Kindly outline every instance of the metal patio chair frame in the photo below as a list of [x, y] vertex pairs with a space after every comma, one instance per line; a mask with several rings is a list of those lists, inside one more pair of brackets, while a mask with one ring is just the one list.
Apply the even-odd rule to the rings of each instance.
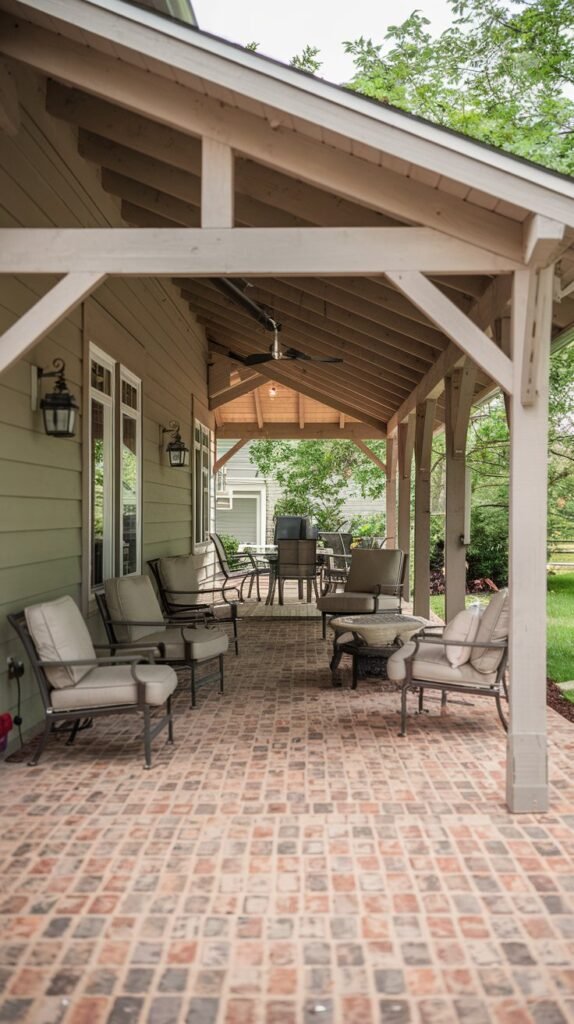
[[243, 602], [245, 584], [249, 580], [248, 598], [251, 597], [254, 581], [256, 585], [257, 600], [261, 601], [259, 581], [260, 576], [269, 575], [269, 565], [263, 566], [259, 564], [250, 552], [239, 552], [232, 555], [233, 561], [240, 564], [238, 568], [232, 569], [229, 563], [229, 557], [218, 533], [211, 533], [210, 538], [214, 545], [217, 559], [221, 573], [225, 580], [222, 590], [223, 600], [227, 603], [231, 603], [226, 595], [229, 590], [235, 590], [238, 595], [236, 599]]
[[[58, 724], [73, 723], [66, 745], [72, 745], [82, 722], [88, 719], [109, 715], [128, 714], [140, 715], [143, 720], [144, 766], [147, 770], [152, 768], [152, 740], [167, 726], [168, 742], [174, 743], [172, 699], [169, 695], [165, 703], [166, 713], [152, 727], [152, 713], [157, 706], [146, 703], [146, 683], [137, 677], [137, 666], [143, 664], [155, 664], [156, 660], [149, 646], [130, 656], [113, 655], [94, 659], [44, 661], [39, 659], [35, 644], [27, 624], [24, 611], [7, 615], [8, 622], [14, 629], [23, 645], [38, 686], [44, 710], [44, 728], [38, 739], [33, 756], [27, 765], [36, 766], [42, 757], [49, 734], [58, 730], [54, 727]], [[46, 673], [46, 668], [88, 665], [95, 667], [127, 664], [131, 665], [132, 675], [137, 687], [137, 704], [85, 707], [80, 710], [58, 710], [53, 707], [51, 699], [52, 687]], [[95, 650], [109, 650], [120, 645], [99, 644], [94, 646]], [[17, 671], [23, 674], [24, 666], [20, 661], [17, 665]]]
[[[194, 616], [215, 622], [230, 622], [232, 626], [232, 642], [237, 656], [239, 652], [239, 646], [237, 616], [237, 603], [224, 600], [224, 585], [202, 587], [196, 590], [187, 589], [183, 591], [169, 589], [165, 587], [161, 575], [160, 566], [161, 558], [156, 558], [147, 562], [155, 582], [163, 612], [172, 624], [186, 617], [192, 620]], [[199, 596], [220, 594], [225, 604], [219, 606], [229, 608], [229, 618], [223, 619], [217, 617], [215, 613], [215, 600], [208, 603], [192, 602], [182, 604], [171, 601], [174, 597], [184, 597]]]

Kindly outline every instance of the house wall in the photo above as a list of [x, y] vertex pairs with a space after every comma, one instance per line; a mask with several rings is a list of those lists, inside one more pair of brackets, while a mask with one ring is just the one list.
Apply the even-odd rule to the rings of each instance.
[[[238, 491], [245, 492], [247, 483], [252, 481], [253, 486], [261, 483], [262, 478], [258, 476], [256, 466], [249, 460], [250, 441], [242, 449], [227, 462], [227, 486]], [[349, 520], [359, 515], [364, 516], [385, 513], [385, 499], [371, 500], [365, 499], [351, 489], [346, 491], [343, 509], [343, 516]], [[274, 508], [284, 492], [274, 479], [265, 480], [266, 502], [266, 543], [272, 543], [274, 535]], [[216, 512], [217, 530], [234, 535], [234, 518], [233, 509], [224, 513], [220, 511]], [[218, 459], [234, 445], [235, 441], [226, 438], [217, 441], [217, 453]]]
[[[178, 419], [185, 442], [191, 447], [193, 413], [209, 427], [213, 426], [207, 407], [206, 337], [169, 281], [126, 279], [109, 279], [48, 336], [0, 378], [0, 712], [16, 713], [16, 686], [6, 678], [6, 656], [23, 657], [20, 645], [4, 616], [31, 604], [70, 593], [89, 615], [92, 631], [99, 630], [87, 586], [87, 455], [83, 458], [84, 411], [88, 384], [86, 356], [90, 340], [142, 379], [143, 513], [143, 563], [154, 556], [192, 552], [192, 471], [171, 469], [159, 446], [159, 426]], [[118, 202], [102, 191], [97, 171], [77, 155], [75, 131], [45, 113], [43, 81], [15, 66], [22, 109], [22, 128], [15, 137], [0, 135], [0, 226], [120, 226]], [[46, 368], [57, 355], [65, 360], [68, 383], [83, 410], [74, 439], [56, 439], [45, 436], [40, 413], [30, 409], [31, 363]], [[4, 331], [56, 281], [38, 277], [9, 278], [0, 276], [0, 332]], [[41, 708], [29, 670], [22, 681], [22, 714], [26, 731], [41, 719]], [[198, 552], [200, 566], [212, 557]]]

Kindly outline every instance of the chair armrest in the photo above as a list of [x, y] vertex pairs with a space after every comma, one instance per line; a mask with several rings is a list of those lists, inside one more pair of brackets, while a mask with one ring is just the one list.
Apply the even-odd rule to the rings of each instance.
[[149, 657], [117, 656], [98, 657], [91, 659], [53, 660], [39, 660], [34, 663], [41, 667], [61, 667], [91, 665], [96, 667], [100, 665], [123, 663], [129, 664], [148, 663], [155, 664], [153, 653], [154, 649], [147, 646], [141, 651], [148, 651]]
[[[429, 637], [423, 636], [424, 642], [435, 645], [479, 648], [496, 649], [505, 649], [508, 645], [508, 641], [470, 641], [458, 639], [450, 640], [446, 640], [442, 637]], [[417, 640], [421, 639], [421, 634], [417, 633], [415, 637]]]

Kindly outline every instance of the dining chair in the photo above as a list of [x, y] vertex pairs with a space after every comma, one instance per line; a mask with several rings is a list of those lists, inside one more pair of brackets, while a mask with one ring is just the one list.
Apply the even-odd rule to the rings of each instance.
[[301, 540], [279, 539], [277, 558], [271, 583], [270, 603], [272, 603], [276, 587], [279, 593], [279, 604], [284, 605], [284, 585], [287, 580], [295, 580], [301, 585], [306, 582], [307, 586], [307, 601], [311, 602], [311, 592], [314, 588], [316, 600], [319, 596], [317, 586], [317, 555], [316, 540]]

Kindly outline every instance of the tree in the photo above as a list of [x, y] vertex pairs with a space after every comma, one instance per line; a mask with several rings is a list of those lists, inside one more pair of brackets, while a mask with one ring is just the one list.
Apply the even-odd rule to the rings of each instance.
[[[267, 479], [273, 478], [285, 492], [275, 506], [275, 514], [311, 515], [321, 530], [339, 530], [344, 523], [343, 508], [346, 493], [351, 483], [364, 498], [379, 499], [385, 492], [385, 475], [350, 441], [329, 440], [281, 441], [259, 440], [250, 447], [250, 460], [255, 464], [260, 475]], [[384, 457], [385, 442], [371, 441], [368, 446], [380, 457]]]
[[320, 70], [322, 62], [317, 59], [319, 52], [319, 48], [307, 45], [303, 49], [300, 55], [295, 55], [290, 62], [291, 66], [308, 72], [314, 74]]
[[348, 86], [357, 91], [542, 164], [569, 173], [574, 173], [574, 103], [564, 92], [574, 84], [574, 4], [569, 0], [450, 0], [454, 24], [435, 39], [428, 30], [429, 21], [416, 10], [401, 25], [389, 27], [381, 45], [362, 37], [344, 44], [346, 51], [354, 56], [355, 74]]

